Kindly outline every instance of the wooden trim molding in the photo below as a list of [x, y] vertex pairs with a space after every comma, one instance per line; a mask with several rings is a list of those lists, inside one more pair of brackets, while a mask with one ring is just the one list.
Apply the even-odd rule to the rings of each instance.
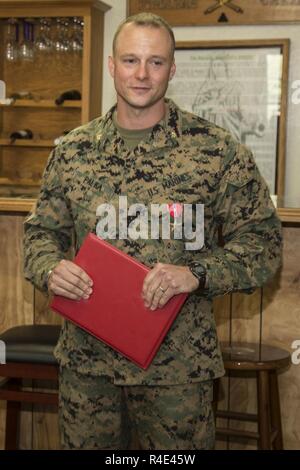
[[31, 198], [0, 198], [0, 212], [24, 212], [26, 213], [31, 211], [36, 201], [35, 199]]
[[296, 223], [300, 223], [300, 208], [278, 208], [277, 211], [277, 213], [279, 217], [282, 222]]

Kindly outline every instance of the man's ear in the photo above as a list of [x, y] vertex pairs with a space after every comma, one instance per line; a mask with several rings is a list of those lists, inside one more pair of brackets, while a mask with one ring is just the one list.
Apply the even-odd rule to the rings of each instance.
[[114, 74], [115, 68], [114, 58], [111, 56], [109, 56], [108, 59], [108, 66], [109, 72], [112, 78], [114, 78]]
[[176, 65], [174, 61], [171, 67], [169, 77], [169, 81], [172, 80], [172, 79], [175, 74], [176, 70]]

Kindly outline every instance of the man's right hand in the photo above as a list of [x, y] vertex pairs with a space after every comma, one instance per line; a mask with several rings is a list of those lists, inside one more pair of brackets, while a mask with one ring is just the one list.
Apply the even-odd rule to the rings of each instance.
[[51, 272], [48, 278], [48, 289], [50, 293], [68, 298], [73, 300], [88, 299], [92, 292], [93, 281], [81, 268], [71, 261], [66, 260], [62, 260]]

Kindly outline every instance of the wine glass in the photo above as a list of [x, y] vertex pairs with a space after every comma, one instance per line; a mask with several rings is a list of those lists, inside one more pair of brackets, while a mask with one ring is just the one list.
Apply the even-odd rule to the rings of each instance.
[[14, 18], [12, 18], [8, 20], [7, 25], [7, 30], [5, 46], [5, 54], [6, 60], [11, 62], [17, 60], [19, 56], [19, 49], [18, 40], [19, 30], [19, 26], [17, 22]]
[[34, 53], [33, 32], [33, 25], [30, 23], [24, 20], [23, 23], [23, 40], [20, 45], [19, 50], [19, 52], [20, 58], [26, 61], [32, 61], [34, 58]]
[[49, 52], [51, 48], [51, 42], [49, 36], [49, 23], [47, 18], [40, 18], [39, 21], [37, 28], [37, 34], [34, 43], [37, 50], [44, 52]]
[[63, 52], [64, 50], [64, 33], [63, 29], [62, 18], [57, 17], [55, 21], [56, 21], [56, 23], [54, 29], [53, 42], [53, 46], [56, 52]]
[[73, 18], [72, 19], [71, 32], [71, 36], [70, 40], [71, 50], [74, 52], [81, 52], [83, 48], [82, 31], [81, 23], [81, 19], [79, 17], [75, 17]]

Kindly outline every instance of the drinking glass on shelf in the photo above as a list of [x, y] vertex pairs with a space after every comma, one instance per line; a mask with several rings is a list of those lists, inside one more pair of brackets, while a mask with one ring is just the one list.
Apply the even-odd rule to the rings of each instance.
[[62, 19], [63, 29], [63, 42], [64, 50], [65, 52], [69, 52], [71, 50], [70, 31], [70, 24], [71, 18], [67, 18], [67, 17]]
[[17, 21], [13, 18], [12, 18], [8, 20], [7, 25], [7, 29], [5, 47], [5, 56], [6, 60], [11, 62], [17, 60], [19, 56], [19, 47], [18, 43], [19, 29], [19, 25]]
[[47, 52], [51, 51], [51, 41], [49, 35], [49, 19], [45, 18], [41, 18], [38, 20], [37, 29], [36, 27], [37, 31], [36, 37], [34, 43], [35, 46], [38, 51]]
[[63, 19], [58, 17], [55, 21], [54, 31], [53, 36], [53, 46], [56, 52], [63, 52], [64, 50], [64, 33], [62, 20]]
[[52, 19], [53, 18], [45, 18], [45, 24], [46, 36], [46, 40], [49, 50], [49, 51], [53, 49], [53, 42], [51, 37]]
[[73, 17], [71, 20], [71, 36], [70, 40], [71, 50], [74, 52], [81, 52], [83, 48], [83, 41], [82, 34], [81, 19], [78, 17]]
[[19, 54], [21, 59], [27, 61], [32, 61], [34, 57], [34, 52], [33, 31], [33, 25], [30, 23], [24, 20], [23, 23], [23, 40], [20, 45], [19, 50]]

